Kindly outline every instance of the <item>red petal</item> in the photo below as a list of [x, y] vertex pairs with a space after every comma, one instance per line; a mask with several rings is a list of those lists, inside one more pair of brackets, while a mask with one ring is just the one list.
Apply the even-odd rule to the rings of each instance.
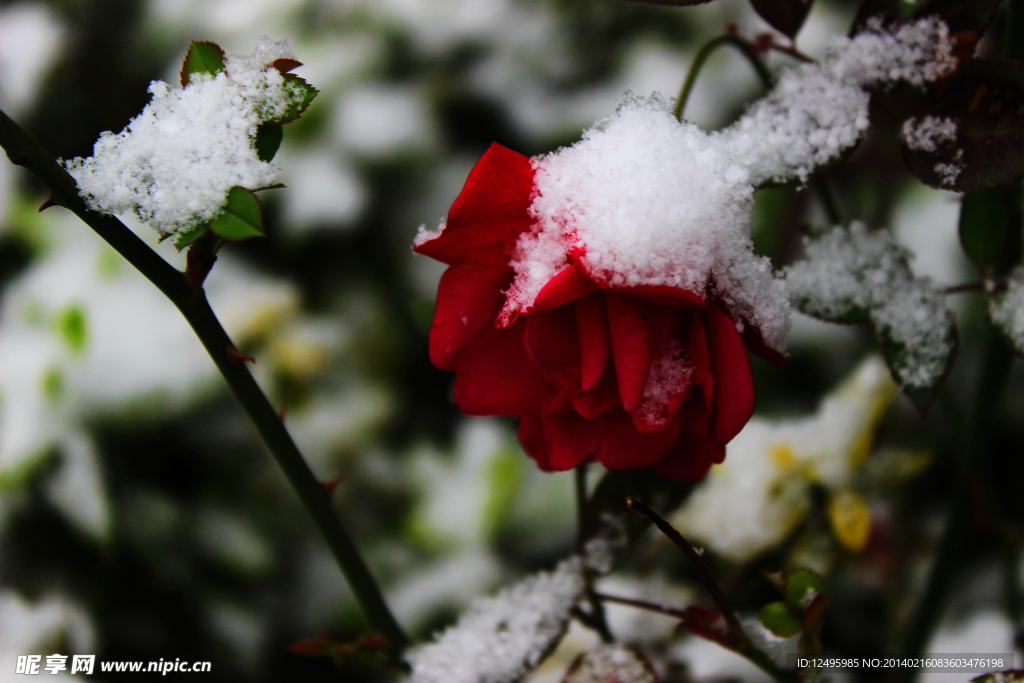
[[599, 289], [598, 285], [590, 279], [579, 265], [574, 263], [564, 269], [552, 278], [541, 290], [537, 296], [532, 309], [537, 310], [551, 309], [581, 298]]
[[591, 457], [613, 470], [631, 470], [649, 467], [662, 460], [673, 447], [678, 435], [678, 422], [671, 428], [656, 434], [642, 434], [633, 427], [630, 415], [622, 410], [612, 410], [594, 419], [585, 419], [572, 410], [563, 409], [542, 415], [547, 463], [554, 470], [570, 469]]
[[710, 355], [708, 350], [706, 334], [703, 323], [703, 316], [698, 313], [694, 313], [691, 318], [689, 328], [687, 349], [690, 360], [694, 367], [692, 378], [694, 384], [700, 385], [710, 372]]
[[654, 303], [680, 308], [703, 308], [706, 304], [704, 297], [687, 290], [659, 285], [640, 285], [628, 287], [612, 287], [613, 290], [628, 297]]
[[464, 413], [470, 415], [509, 415], [520, 416], [538, 412], [551, 401], [552, 393], [523, 349], [526, 320], [522, 319], [507, 329], [489, 327], [457, 357], [453, 368], [457, 374], [454, 389], [455, 404]]
[[709, 439], [686, 431], [682, 431], [675, 449], [661, 462], [655, 468], [655, 472], [660, 476], [686, 482], [692, 482], [704, 479], [713, 463], [720, 463], [724, 458], [725, 448]]
[[557, 391], [570, 382], [575, 390], [578, 385], [580, 374], [580, 346], [577, 336], [575, 307], [566, 307], [553, 310], [535, 312], [525, 317], [526, 328], [525, 337], [525, 350], [537, 369], [551, 387]]
[[414, 247], [415, 251], [449, 264], [468, 257], [481, 250], [496, 251], [507, 256], [521, 233], [530, 229], [533, 222], [528, 213], [533, 191], [533, 167], [529, 158], [495, 143], [486, 152], [470, 173], [462, 191], [451, 207], [445, 227], [439, 236]]
[[712, 303], [706, 310], [708, 326], [708, 339], [711, 352], [712, 371], [715, 381], [715, 394], [711, 434], [717, 443], [725, 445], [739, 432], [752, 416], [754, 408], [754, 387], [746, 349], [734, 324], [725, 311], [718, 304]]
[[465, 261], [449, 267], [442, 276], [439, 284], [437, 300], [429, 337], [430, 358], [435, 366], [443, 370], [451, 370], [459, 353], [488, 327], [492, 327], [504, 301], [502, 290], [507, 288], [513, 277], [513, 269], [491, 258], [478, 261]]
[[590, 389], [577, 392], [572, 399], [572, 405], [579, 415], [588, 419], [594, 418], [612, 409], [621, 407], [618, 391], [617, 383], [614, 372], [608, 372], [599, 383]]
[[624, 409], [631, 413], [642, 396], [650, 366], [650, 355], [646, 322], [633, 302], [612, 292], [605, 291], [612, 349], [614, 358], [620, 396]]
[[576, 301], [575, 307], [581, 360], [581, 389], [586, 390], [593, 388], [601, 379], [607, 368], [611, 345], [603, 294], [595, 293]]

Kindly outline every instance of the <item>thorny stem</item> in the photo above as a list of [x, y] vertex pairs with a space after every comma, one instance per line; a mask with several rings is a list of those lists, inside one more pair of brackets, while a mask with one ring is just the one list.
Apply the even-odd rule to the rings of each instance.
[[709, 56], [720, 46], [729, 44], [737, 47], [748, 60], [757, 72], [766, 87], [771, 88], [774, 84], [774, 78], [752, 42], [740, 36], [727, 33], [712, 39], [702, 46], [692, 62], [679, 95], [674, 113], [677, 119], [682, 121], [686, 105], [699, 73]]
[[79, 195], [76, 182], [31, 135], [0, 111], [0, 145], [14, 164], [24, 166], [48, 187], [58, 203], [72, 211], [125, 258], [173, 302], [193, 329], [237, 399], [252, 420], [261, 437], [313, 519], [366, 615], [371, 627], [387, 638], [395, 649], [405, 648], [409, 641], [387, 606], [376, 582], [352, 541], [332, 510], [328, 494], [309, 468], [274, 409], [244, 364], [231, 358], [228, 350], [235, 348], [210, 306], [203, 289], [169, 264], [115, 217], [91, 211]]

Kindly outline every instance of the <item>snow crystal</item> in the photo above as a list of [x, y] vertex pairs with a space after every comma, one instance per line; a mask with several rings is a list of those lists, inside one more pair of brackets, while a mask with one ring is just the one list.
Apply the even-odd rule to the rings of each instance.
[[952, 330], [953, 316], [944, 299], [927, 278], [915, 278], [909, 266], [912, 255], [895, 242], [887, 230], [869, 232], [864, 224], [854, 221], [848, 231], [838, 227], [818, 239], [806, 243], [807, 259], [787, 267], [785, 276], [793, 304], [804, 313], [832, 322], [855, 322], [869, 317], [883, 338], [891, 345], [894, 371], [902, 384], [912, 389], [930, 388], [942, 378], [956, 343]]
[[956, 66], [946, 25], [934, 16], [901, 27], [894, 33], [886, 32], [878, 20], [868, 22], [867, 30], [852, 38], [840, 37], [834, 40], [820, 63], [803, 65], [783, 72], [777, 85], [768, 96], [758, 102], [732, 126], [717, 135], [748, 168], [754, 185], [770, 182], [784, 183], [796, 178], [804, 182], [816, 168], [836, 160], [859, 141], [869, 126], [867, 87], [886, 87], [901, 81], [920, 86], [950, 73]]
[[494, 597], [475, 600], [455, 625], [440, 635], [435, 642], [417, 649], [406, 655], [414, 671], [409, 683], [511, 683], [519, 680], [540, 663], [564, 633], [569, 619], [569, 613], [584, 589], [580, 558], [563, 561], [554, 571], [537, 574], [503, 590]]
[[563, 683], [608, 683], [614, 681], [621, 681], [631, 683], [654, 683], [658, 680], [648, 664], [633, 650], [621, 645], [602, 645], [580, 655], [563, 678]]
[[788, 304], [781, 284], [776, 282], [767, 259], [753, 255], [749, 224], [753, 192], [746, 169], [724, 147], [694, 125], [674, 119], [672, 105], [656, 95], [646, 99], [627, 95], [615, 115], [588, 130], [580, 143], [535, 160], [535, 198], [530, 208], [537, 229], [521, 236], [511, 263], [517, 275], [507, 295], [505, 316], [530, 308], [542, 286], [568, 265], [569, 252], [578, 251], [589, 273], [608, 286], [662, 285], [715, 296], [726, 303], [739, 325], [755, 324], [771, 347], [783, 350], [788, 323]]
[[991, 299], [989, 306], [989, 313], [992, 320], [1008, 337], [1018, 351], [1024, 352], [1024, 267], [1019, 266], [1012, 271], [1007, 281], [1007, 290], [1002, 294]]
[[901, 130], [901, 139], [908, 148], [915, 151], [936, 152], [941, 145], [954, 141], [957, 134], [957, 124], [955, 120], [928, 115], [923, 117], [912, 117], [905, 122]]
[[275, 42], [263, 36], [251, 56], [227, 56], [226, 71], [215, 75], [193, 74], [190, 82], [184, 89], [156, 80], [150, 85], [151, 101], [121, 134], [103, 133], [96, 143], [93, 156], [87, 159], [77, 158], [65, 164], [90, 207], [104, 213], [119, 214], [131, 211], [163, 234], [196, 227], [221, 213], [230, 187], [238, 186], [254, 190], [272, 185], [278, 176], [278, 167], [259, 159], [253, 145], [258, 124], [281, 117], [303, 94], [284, 80], [282, 74], [266, 64], [292, 54], [285, 41]]
[[653, 360], [641, 400], [634, 414], [634, 418], [645, 424], [650, 431], [663, 429], [668, 422], [669, 410], [669, 402], [672, 395], [681, 393], [689, 382], [693, 369], [679, 341], [671, 338], [666, 343], [661, 355]]

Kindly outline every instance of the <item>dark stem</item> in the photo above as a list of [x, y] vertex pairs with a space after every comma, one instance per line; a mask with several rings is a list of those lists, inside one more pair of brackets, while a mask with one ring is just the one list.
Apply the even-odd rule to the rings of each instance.
[[33, 137], [0, 111], [0, 143], [13, 163], [23, 166], [35, 175], [49, 188], [60, 205], [72, 211], [125, 258], [173, 302], [193, 329], [237, 399], [249, 416], [260, 435], [319, 529], [373, 628], [389, 640], [394, 648], [404, 648], [409, 641], [389, 610], [376, 582], [352, 541], [331, 508], [329, 496], [307, 465], [278, 416], [244, 364], [230, 359], [227, 349], [235, 347], [209, 305], [202, 287], [193, 283], [163, 259], [115, 217], [91, 211], [79, 195], [75, 181]]
[[[585, 592], [590, 608], [589, 614], [579, 609], [577, 616], [582, 623], [596, 632], [605, 644], [615, 643], [615, 639], [608, 624], [603, 603], [595, 597], [593, 586], [595, 575], [593, 571], [588, 569], [584, 571]], [[574, 478], [578, 520], [577, 551], [582, 557], [586, 543], [587, 481], [588, 464], [581, 464], [574, 469]]]
[[941, 293], [946, 294], [952, 294], [982, 291], [986, 291], [986, 283], [983, 281], [977, 281], [975, 282], [963, 283], [946, 287], [940, 290]]
[[738, 618], [699, 555], [683, 536], [666, 521], [644, 504], [632, 498], [627, 498], [626, 502], [628, 507], [645, 515], [678, 547], [691, 562], [711, 596], [721, 612], [737, 645], [737, 650], [745, 652], [752, 647], [750, 641]]
[[[904, 640], [903, 655], [916, 658], [923, 653], [941, 615], [961, 556], [961, 551], [971, 527], [973, 509], [970, 486], [975, 475], [984, 473], [990, 447], [991, 433], [999, 400], [1007, 381], [1013, 354], [996, 330], [990, 327], [987, 331], [988, 337], [972, 412], [960, 450], [956, 486], [945, 529], [924, 590], [907, 628]], [[919, 672], [914, 669], [902, 669], [899, 676], [903, 683], [911, 683]]]
[[719, 47], [723, 45], [732, 45], [740, 50], [757, 72], [762, 81], [767, 88], [771, 88], [774, 84], [774, 78], [753, 44], [749, 40], [734, 34], [725, 34], [710, 40], [700, 49], [692, 62], [679, 95], [674, 113], [677, 119], [682, 121], [687, 102], [699, 74], [709, 56]]
[[820, 175], [815, 177], [812, 183], [824, 210], [832, 226], [840, 225], [844, 223], [838, 204], [824, 175]]

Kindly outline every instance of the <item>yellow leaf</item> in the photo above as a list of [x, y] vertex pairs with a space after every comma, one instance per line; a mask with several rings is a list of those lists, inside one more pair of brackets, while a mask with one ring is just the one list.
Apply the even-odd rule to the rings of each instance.
[[870, 536], [871, 520], [870, 511], [866, 501], [860, 494], [850, 491], [845, 491], [832, 495], [829, 505], [829, 518], [836, 538], [848, 549], [853, 552], [860, 552], [866, 546]]

